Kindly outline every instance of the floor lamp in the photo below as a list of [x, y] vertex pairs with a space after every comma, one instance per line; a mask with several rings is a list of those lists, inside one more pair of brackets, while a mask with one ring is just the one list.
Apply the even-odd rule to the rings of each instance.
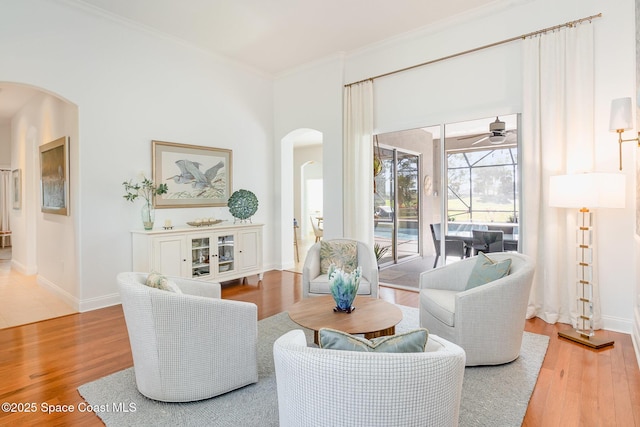
[[578, 315], [575, 330], [562, 331], [558, 332], [558, 336], [595, 348], [600, 348], [613, 345], [613, 341], [602, 339], [595, 336], [593, 325], [593, 293], [594, 279], [593, 275], [594, 259], [593, 252], [594, 226], [592, 210], [598, 208], [625, 208], [625, 176], [621, 174], [599, 173], [585, 173], [580, 174], [552, 176], [550, 180], [550, 189], [549, 204], [553, 207], [579, 209], [577, 217], [576, 232], [576, 271], [577, 275], [576, 288], [576, 300]]

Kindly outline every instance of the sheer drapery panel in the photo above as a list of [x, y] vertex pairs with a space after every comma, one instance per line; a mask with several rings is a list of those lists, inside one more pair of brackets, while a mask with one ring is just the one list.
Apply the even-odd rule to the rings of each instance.
[[[577, 312], [575, 298], [576, 273], [575, 268], [576, 237], [575, 232], [576, 210], [550, 208], [548, 197], [550, 176], [591, 171], [594, 163], [594, 134], [593, 130], [594, 88], [593, 24], [584, 23], [524, 40], [522, 139], [522, 242], [523, 252], [533, 257], [537, 266], [526, 317], [539, 317], [550, 323], [558, 322], [575, 324]], [[597, 283], [594, 292], [594, 323], [597, 329], [602, 327]]]

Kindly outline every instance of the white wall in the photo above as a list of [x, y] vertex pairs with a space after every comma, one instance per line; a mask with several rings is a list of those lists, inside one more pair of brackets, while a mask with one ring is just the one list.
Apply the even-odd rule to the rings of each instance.
[[[623, 96], [633, 96], [635, 92], [634, 19], [634, 1], [603, 2], [595, 0], [530, 0], [509, 2], [421, 32], [416, 32], [346, 56], [344, 60], [344, 83], [349, 83], [523, 34], [602, 12], [603, 17], [595, 20], [595, 103], [596, 171], [617, 171], [617, 154], [616, 135], [608, 131], [609, 107], [611, 99]], [[519, 41], [503, 45], [374, 81], [375, 125], [377, 132], [387, 132], [490, 116], [522, 112], [522, 57]], [[634, 202], [635, 186], [633, 160], [635, 151], [631, 143], [625, 149], [628, 202], [626, 209], [599, 212], [599, 258], [602, 310], [605, 328], [630, 332], [636, 295], [636, 272], [630, 266], [635, 262], [633, 228], [635, 215]], [[310, 69], [283, 77], [276, 85], [276, 100], [284, 92], [283, 101], [275, 104], [277, 121], [296, 127], [296, 119], [335, 114], [335, 104], [323, 102], [322, 96], [305, 101], [291, 95], [300, 92], [307, 96], [310, 89], [328, 82], [318, 67], [316, 74]], [[325, 203], [325, 217], [339, 217], [343, 204]], [[341, 124], [335, 121], [333, 129], [323, 128], [324, 133], [339, 133]], [[327, 144], [324, 158], [329, 159], [329, 151], [338, 148]], [[342, 230], [325, 224], [325, 228], [339, 234]], [[325, 159], [325, 177], [329, 164]]]
[[[70, 220], [74, 222], [78, 265], [74, 274], [79, 288], [76, 304], [82, 311], [118, 302], [115, 280], [117, 272], [131, 269], [131, 229], [140, 229], [140, 204], [124, 202], [122, 182], [136, 176], [141, 169], [151, 176], [151, 139], [233, 149], [233, 187], [252, 190], [261, 202], [253, 221], [265, 223], [265, 265], [269, 267], [275, 263], [272, 250], [267, 250], [273, 241], [274, 219], [272, 132], [273, 110], [272, 82], [260, 74], [189, 47], [179, 42], [148, 33], [89, 11], [72, 7], [68, 3], [46, 0], [26, 0], [2, 5], [3, 24], [0, 28], [0, 57], [9, 58], [0, 69], [0, 81], [24, 83], [52, 92], [76, 105], [79, 115], [76, 163], [77, 185], [70, 196], [73, 204]], [[177, 225], [202, 216], [232, 219], [225, 208], [165, 209], [157, 211], [156, 220], [159, 225], [168, 217]], [[49, 280], [66, 280], [56, 275]], [[24, 244], [35, 245], [34, 239]], [[66, 284], [54, 283], [64, 289]]]
[[304, 128], [316, 130], [322, 133], [323, 148], [324, 214], [324, 237], [333, 238], [342, 236], [343, 225], [342, 212], [342, 99], [343, 65], [341, 57], [335, 57], [306, 66], [275, 80], [274, 87], [274, 154], [275, 158], [274, 169], [279, 172], [276, 177], [276, 191], [279, 191], [281, 203], [275, 213], [280, 222], [275, 230], [276, 244], [280, 249], [281, 265], [286, 266], [293, 263], [291, 215], [289, 210], [292, 202], [286, 202], [292, 190], [291, 174], [282, 162], [290, 162], [291, 158], [282, 153], [291, 150], [292, 142], [286, 136], [294, 130]]
[[[636, 232], [635, 237], [635, 259], [636, 285], [635, 298], [633, 298], [635, 307], [634, 312], [633, 332], [634, 344], [637, 356], [639, 354], [638, 361], [640, 367], [640, 211], [637, 200], [636, 202]], [[640, 107], [640, 7], [636, 6], [635, 14], [636, 34], [635, 40], [636, 54], [636, 92], [638, 96], [637, 101], [637, 107]], [[636, 108], [636, 121], [637, 127], [640, 126], [640, 108]], [[640, 164], [636, 160], [636, 182], [640, 177]], [[636, 184], [636, 201], [638, 198], [637, 192], [640, 187], [640, 185]]]
[[0, 119], [0, 168], [5, 168], [7, 169], [11, 167], [11, 124], [10, 120], [6, 120]]

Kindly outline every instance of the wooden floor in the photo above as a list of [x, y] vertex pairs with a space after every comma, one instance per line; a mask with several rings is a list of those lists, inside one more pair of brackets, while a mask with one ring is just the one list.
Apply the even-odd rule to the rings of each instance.
[[[131, 366], [132, 361], [124, 319], [120, 305], [81, 314], [76, 314], [22, 326], [0, 330], [0, 401], [9, 403], [9, 411], [4, 405], [0, 417], [0, 425], [103, 425], [98, 417], [87, 408], [76, 390], [78, 386]], [[538, 319], [527, 321], [526, 330], [551, 336], [550, 345], [525, 417], [524, 426], [640, 426], [640, 373], [629, 335], [603, 331], [604, 336], [615, 340], [615, 345], [605, 350], [595, 351], [574, 343], [557, 338], [557, 331], [567, 325], [549, 325]], [[259, 284], [250, 279], [248, 285], [231, 284], [223, 288], [223, 298], [253, 302], [257, 304], [260, 319], [282, 312], [301, 297], [300, 275], [295, 273], [273, 271], [266, 273], [263, 281]], [[418, 293], [382, 287], [380, 291], [381, 298], [402, 305], [418, 307]]]

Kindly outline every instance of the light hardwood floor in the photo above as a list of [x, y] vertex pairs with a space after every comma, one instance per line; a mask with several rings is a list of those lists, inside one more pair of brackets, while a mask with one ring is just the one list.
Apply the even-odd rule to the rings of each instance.
[[[0, 412], [0, 425], [102, 425], [101, 421], [92, 412], [81, 412], [76, 410], [83, 401], [76, 390], [78, 386], [131, 366], [132, 361], [122, 309], [119, 305], [103, 309], [0, 330], [0, 401], [18, 404], [35, 403], [37, 410], [33, 412]], [[640, 426], [640, 373], [629, 335], [610, 332], [601, 333], [615, 340], [615, 345], [608, 349], [597, 351], [557, 338], [557, 331], [567, 325], [549, 325], [537, 318], [526, 322], [526, 330], [551, 336], [550, 345], [524, 419], [524, 426]], [[292, 304], [301, 298], [300, 273], [269, 271], [260, 284], [252, 277], [246, 286], [236, 282], [223, 287], [223, 298], [255, 302], [258, 306], [258, 317], [262, 319], [286, 310]], [[382, 287], [380, 297], [393, 303], [418, 307], [418, 293]], [[75, 412], [42, 413], [42, 403], [49, 405], [73, 405]]]
[[[25, 324], [70, 314], [77, 312], [72, 307], [37, 284], [35, 275], [26, 276], [11, 269], [10, 254], [8, 259], [0, 259], [0, 329], [13, 326]], [[2, 252], [7, 253], [8, 248], [4, 248]]]

